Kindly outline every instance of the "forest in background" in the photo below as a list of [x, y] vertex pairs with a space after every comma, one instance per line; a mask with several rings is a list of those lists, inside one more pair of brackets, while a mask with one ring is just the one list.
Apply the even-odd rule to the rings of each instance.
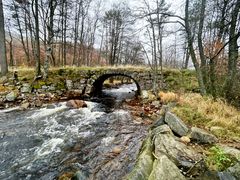
[[[240, 14], [240, 0], [182, 0], [182, 12], [172, 10], [171, 4], [164, 0], [142, 0], [129, 3], [123, 1], [119, 1], [112, 4], [102, 0], [35, 0], [31, 1], [25, 0], [1, 0], [0, 30], [1, 40], [1, 75], [7, 74], [8, 66], [36, 66], [36, 77], [41, 76], [47, 78], [49, 67], [62, 66], [85, 66], [108, 65], [112, 66], [123, 65], [145, 65], [150, 67], [156, 74], [165, 67], [187, 69], [192, 62], [195, 69], [201, 94], [209, 94], [215, 97], [224, 97], [230, 101], [240, 104], [239, 60]], [[159, 88], [155, 80], [153, 84], [153, 89]], [[175, 37], [175, 39], [168, 38], [171, 36]], [[4, 57], [5, 51], [8, 58]], [[166, 41], [172, 42], [166, 45]]]

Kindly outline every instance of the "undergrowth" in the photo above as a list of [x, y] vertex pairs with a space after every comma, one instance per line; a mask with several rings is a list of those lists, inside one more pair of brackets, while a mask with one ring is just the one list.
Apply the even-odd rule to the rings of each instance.
[[223, 171], [227, 169], [227, 168], [232, 166], [236, 163], [237, 159], [228, 154], [225, 153], [221, 148], [217, 146], [214, 146], [209, 149], [206, 160], [207, 165], [209, 168], [210, 169], [216, 171]]

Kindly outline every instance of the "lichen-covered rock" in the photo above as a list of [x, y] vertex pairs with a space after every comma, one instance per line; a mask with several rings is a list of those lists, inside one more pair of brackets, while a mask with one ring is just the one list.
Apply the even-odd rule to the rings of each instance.
[[169, 126], [172, 130], [173, 132], [180, 136], [186, 136], [189, 130], [187, 126], [185, 125], [183, 121], [174, 114], [170, 112], [167, 112], [165, 116], [165, 121]]
[[164, 133], [158, 133], [154, 134], [155, 140], [154, 139], [155, 151], [155, 155], [158, 157], [162, 155], [162, 153], [167, 154], [169, 159], [174, 162], [174, 163], [183, 167], [189, 168], [193, 166], [195, 162], [199, 161], [202, 157], [201, 155], [196, 152], [190, 147], [189, 147], [185, 144], [177, 140], [176, 139], [172, 133], [166, 133], [166, 131], [161, 131]]
[[203, 143], [210, 144], [215, 143], [217, 142], [217, 138], [213, 135], [209, 133], [202, 129], [194, 127], [192, 127], [191, 130], [191, 139], [193, 139], [201, 143]]
[[162, 154], [158, 157], [159, 158], [155, 160], [153, 165], [153, 169], [148, 179], [149, 180], [184, 180], [186, 179], [181, 173], [177, 166], [170, 160], [168, 159], [166, 155]]
[[139, 156], [136, 164], [133, 170], [125, 177], [122, 179], [131, 180], [144, 180], [148, 179], [148, 178], [151, 173], [153, 165], [152, 145], [151, 138], [152, 137], [148, 137], [143, 144], [142, 152], [141, 152]]
[[11, 92], [10, 93], [6, 95], [6, 100], [10, 102], [11, 102], [15, 101], [17, 97], [17, 93], [13, 91]]

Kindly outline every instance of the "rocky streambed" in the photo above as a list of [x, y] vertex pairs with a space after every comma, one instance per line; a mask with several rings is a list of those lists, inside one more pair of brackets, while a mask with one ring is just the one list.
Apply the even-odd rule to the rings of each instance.
[[[43, 106], [37, 109], [30, 109], [23, 111], [7, 109], [0, 111], [0, 179], [59, 179], [63, 180], [70, 179], [96, 179], [103, 180], [108, 179], [112, 180], [125, 179], [133, 180], [146, 179], [152, 180], [157, 179], [161, 180], [190, 179], [224, 179], [229, 180], [240, 179], [239, 166], [240, 151], [236, 148], [225, 146], [218, 144], [218, 139], [204, 130], [194, 127], [190, 128], [177, 117], [168, 110], [156, 121], [152, 123], [147, 116], [149, 112], [157, 114], [161, 106], [159, 103], [153, 102], [147, 107], [133, 101], [128, 101], [122, 105], [122, 99], [134, 97], [134, 88], [125, 86], [121, 89], [103, 91], [111, 96], [96, 102], [81, 102], [74, 100], [68, 102], [56, 103]], [[235, 159], [222, 171], [210, 171], [206, 163], [206, 155], [204, 148], [215, 144], [223, 147], [225, 154], [230, 154]], [[111, 100], [111, 107], [107, 106]]]

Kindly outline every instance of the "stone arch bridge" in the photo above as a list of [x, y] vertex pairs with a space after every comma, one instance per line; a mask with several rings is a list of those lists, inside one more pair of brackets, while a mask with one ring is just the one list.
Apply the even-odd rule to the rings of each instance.
[[[102, 90], [104, 81], [112, 77], [123, 77], [131, 79], [136, 85], [137, 87], [137, 94], [141, 94], [141, 90], [148, 90], [152, 89], [153, 85], [153, 72], [149, 69], [143, 69], [139, 70], [132, 68], [124, 68], [118, 69], [120, 68], [104, 69], [100, 68], [96, 68], [92, 70], [79, 70], [78, 72], [74, 72], [74, 78], [68, 79], [66, 79], [66, 85], [67, 89], [77, 90], [81, 90], [83, 94], [87, 93], [92, 95], [93, 96], [99, 96]], [[158, 82], [156, 83], [160, 84], [160, 78], [161, 74], [159, 72], [158, 77]], [[71, 73], [67, 72], [66, 71], [66, 75]]]

